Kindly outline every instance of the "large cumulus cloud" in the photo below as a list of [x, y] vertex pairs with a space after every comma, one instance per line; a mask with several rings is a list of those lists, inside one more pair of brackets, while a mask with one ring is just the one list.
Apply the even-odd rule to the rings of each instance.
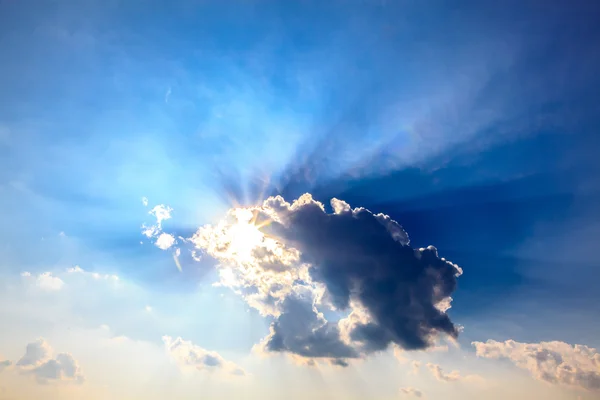
[[[438, 335], [457, 336], [458, 331], [446, 312], [461, 271], [459, 267], [440, 257], [433, 246], [419, 249], [410, 248], [407, 232], [387, 215], [373, 213], [363, 208], [352, 208], [340, 199], [331, 200], [332, 212], [327, 212], [324, 205], [305, 194], [290, 204], [279, 196], [267, 198], [262, 205], [245, 209], [232, 209], [219, 224], [202, 226], [190, 240], [197, 248], [219, 260], [220, 284], [230, 287], [245, 298], [248, 304], [273, 319], [270, 334], [262, 341], [262, 348], [267, 351], [286, 352], [309, 358], [329, 358], [338, 365], [345, 365], [343, 359], [360, 357], [395, 344], [407, 350], [427, 349]], [[328, 321], [324, 314], [331, 310], [338, 318]]]

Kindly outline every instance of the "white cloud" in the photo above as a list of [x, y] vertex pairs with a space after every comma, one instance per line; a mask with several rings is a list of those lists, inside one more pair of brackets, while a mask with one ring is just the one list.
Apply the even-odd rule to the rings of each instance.
[[155, 238], [154, 244], [159, 248], [163, 250], [167, 250], [176, 242], [175, 238], [172, 234], [164, 233], [162, 230], [162, 222], [171, 218], [171, 213], [173, 210], [171, 207], [163, 205], [157, 205], [148, 213], [155, 216], [157, 222], [153, 225], [142, 224], [142, 234], [148, 238], [151, 239]]
[[162, 225], [162, 221], [166, 220], [171, 218], [171, 213], [173, 210], [171, 207], [167, 206], [161, 204], [154, 207], [149, 213], [150, 214], [155, 216], [157, 223], [157, 224], [160, 228]]
[[71, 268], [67, 268], [66, 272], [69, 274], [80, 274], [91, 277], [96, 280], [102, 280], [119, 281], [119, 277], [114, 274], [103, 274], [96, 272], [92, 272], [82, 269], [79, 265], [75, 265], [75, 266]]
[[64, 283], [60, 278], [53, 276], [50, 272], [46, 272], [41, 274], [37, 277], [36, 284], [41, 288], [45, 290], [49, 290], [51, 291], [55, 290], [59, 290], [63, 287]]
[[534, 343], [520, 343], [513, 340], [508, 340], [504, 342], [498, 342], [490, 339], [486, 342], [473, 342], [477, 356], [495, 359], [503, 358], [511, 360], [518, 367], [527, 370], [537, 379], [554, 384], [589, 390], [600, 391], [600, 354], [596, 349], [581, 345], [571, 345], [567, 343], [558, 341]]
[[142, 200], [142, 204], [145, 206], [148, 206], [148, 199], [146, 197], [142, 197], [141, 202]]
[[36, 276], [31, 274], [30, 272], [22, 272], [21, 276], [28, 279], [34, 277], [36, 278], [33, 282], [37, 287], [43, 290], [50, 291], [57, 291], [61, 289], [64, 285], [64, 281], [58, 277], [54, 276], [51, 272], [44, 272]]
[[415, 388], [411, 387], [407, 387], [403, 388], [400, 388], [400, 393], [407, 396], [413, 396], [418, 398], [422, 398], [423, 397], [423, 393], [419, 390]]
[[33, 375], [41, 383], [49, 383], [55, 381], [71, 381], [81, 383], [85, 380], [76, 360], [69, 353], [60, 353], [53, 357], [53, 351], [49, 344], [42, 338], [33, 342], [28, 344], [24, 355], [17, 361], [16, 366], [24, 373]]
[[167, 250], [168, 249], [175, 243], [175, 239], [173, 235], [165, 233], [161, 233], [158, 237], [155, 243], [155, 245], [159, 248], [163, 250]]
[[224, 371], [234, 375], [240, 376], [245, 375], [244, 370], [232, 362], [226, 360], [216, 352], [207, 350], [196, 345], [190, 341], [186, 341], [179, 337], [175, 339], [169, 336], [163, 336], [163, 341], [166, 347], [168, 353], [180, 368], [184, 370], [191, 368], [201, 371]]

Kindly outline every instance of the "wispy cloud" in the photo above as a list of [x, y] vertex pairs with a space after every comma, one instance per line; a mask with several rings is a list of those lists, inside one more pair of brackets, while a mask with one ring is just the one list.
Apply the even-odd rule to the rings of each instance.
[[403, 388], [400, 388], [400, 393], [406, 396], [410, 396], [414, 397], [421, 398], [423, 397], [423, 393], [419, 390], [415, 388], [411, 387], [407, 387]]

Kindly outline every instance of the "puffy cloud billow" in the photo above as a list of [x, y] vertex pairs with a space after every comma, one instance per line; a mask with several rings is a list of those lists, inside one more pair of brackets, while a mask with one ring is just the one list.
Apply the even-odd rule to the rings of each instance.
[[600, 391], [600, 354], [596, 349], [581, 345], [571, 345], [567, 343], [558, 341], [534, 343], [522, 343], [511, 340], [503, 342], [489, 340], [485, 342], [473, 342], [477, 356], [494, 359], [504, 358], [509, 360], [519, 367], [528, 371], [537, 379], [554, 384], [595, 391]]
[[84, 381], [84, 377], [77, 362], [70, 353], [60, 353], [53, 357], [53, 349], [45, 340], [40, 338], [34, 342], [28, 344], [24, 355], [17, 361], [16, 366], [24, 373], [33, 375], [40, 383], [47, 383], [60, 381], [81, 383]]
[[[201, 227], [190, 240], [198, 249], [219, 261], [220, 285], [230, 287], [263, 315], [273, 317], [269, 335], [260, 343], [263, 350], [273, 352], [285, 352], [308, 358], [328, 358], [338, 365], [346, 365], [345, 359], [362, 357], [395, 344], [406, 350], [427, 349], [440, 334], [456, 338], [458, 331], [446, 312], [450, 305], [451, 297], [462, 271], [459, 267], [439, 256], [434, 246], [417, 249], [410, 248], [408, 235], [400, 225], [388, 216], [374, 213], [364, 208], [352, 208], [346, 202], [336, 199], [331, 200], [331, 212], [327, 212], [324, 205], [305, 194], [290, 204], [279, 196], [267, 198], [261, 206], [231, 209], [220, 223]], [[323, 313], [326, 309], [341, 317], [329, 322]]]
[[207, 350], [188, 341], [182, 339], [181, 337], [175, 338], [168, 336], [163, 336], [163, 341], [165, 345], [167, 352], [181, 369], [192, 368], [201, 371], [225, 371], [231, 374], [241, 376], [245, 375], [245, 371], [232, 362], [226, 360], [216, 352]]

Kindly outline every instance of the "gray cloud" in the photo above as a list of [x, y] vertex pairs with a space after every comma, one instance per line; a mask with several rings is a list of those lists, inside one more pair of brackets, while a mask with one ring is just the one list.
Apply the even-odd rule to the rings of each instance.
[[163, 341], [165, 345], [167, 352], [181, 369], [192, 368], [202, 371], [225, 371], [233, 375], [241, 376], [245, 375], [245, 371], [234, 363], [226, 360], [216, 352], [207, 350], [196, 345], [189, 341], [184, 340], [180, 337], [174, 339], [169, 336], [163, 336]]
[[446, 313], [436, 308], [436, 304], [446, 300], [456, 287], [456, 278], [460, 273], [460, 269], [438, 256], [437, 251], [433, 246], [423, 249], [412, 249], [408, 244], [408, 236], [399, 224], [384, 215], [376, 215], [363, 208], [352, 209], [340, 200], [334, 199], [331, 206], [338, 212], [328, 214], [320, 204], [309, 196], [299, 199], [300, 205], [289, 208], [283, 223], [270, 225], [275, 234], [300, 251], [303, 261], [310, 263], [309, 273], [312, 280], [325, 285], [327, 298], [337, 310], [348, 310], [352, 300], [364, 307], [370, 318], [366, 322], [356, 324], [349, 333], [351, 340], [361, 342], [366, 352], [384, 350], [391, 342], [409, 350], [426, 348], [431, 345], [430, 338], [438, 332], [457, 337], [458, 332]]
[[49, 383], [55, 381], [70, 381], [82, 383], [85, 379], [77, 362], [70, 353], [59, 353], [56, 357], [52, 357], [53, 350], [45, 340], [41, 338], [27, 345], [25, 354], [16, 364], [24, 373], [33, 375], [41, 383]]
[[434, 377], [438, 380], [444, 382], [451, 382], [460, 380], [463, 378], [458, 371], [452, 371], [451, 373], [445, 374], [441, 366], [436, 364], [428, 363], [426, 365]]
[[[263, 350], [274, 352], [286, 352], [309, 358], [330, 358], [338, 365], [347, 365], [345, 359], [362, 357], [370, 353], [383, 350], [393, 343], [406, 350], [428, 349], [439, 335], [458, 336], [458, 330], [446, 313], [461, 269], [438, 255], [434, 246], [418, 249], [410, 248], [408, 235], [398, 223], [386, 215], [373, 213], [363, 208], [352, 208], [342, 200], [331, 200], [332, 213], [326, 212], [324, 205], [305, 194], [290, 204], [279, 196], [267, 198], [262, 205], [245, 209], [232, 209], [218, 225], [201, 227], [190, 240], [196, 247], [219, 261], [220, 285], [231, 287], [264, 315], [274, 317], [269, 334], [261, 344]], [[322, 312], [325, 308], [348, 315], [337, 321], [328, 321]], [[245, 224], [249, 223], [260, 227], [260, 231]]]
[[[337, 324], [326, 321], [324, 317], [318, 313], [310, 299], [294, 293], [284, 299], [281, 306], [282, 310], [281, 314], [271, 326], [271, 333], [265, 348], [270, 351], [288, 351], [304, 357], [310, 357], [352, 358], [359, 356], [355, 350], [340, 339], [340, 331]], [[347, 365], [343, 360], [337, 360], [336, 365], [343, 366]]]
[[0, 372], [6, 368], [10, 367], [12, 364], [13, 363], [9, 360], [2, 360], [4, 361], [0, 361]]
[[37, 365], [41, 362], [49, 358], [52, 352], [52, 350], [48, 343], [43, 339], [40, 338], [34, 342], [30, 343], [26, 346], [26, 350], [25, 355], [20, 358], [17, 362], [16, 366], [24, 366], [24, 367]]
[[567, 343], [558, 341], [534, 343], [521, 343], [510, 340], [503, 342], [489, 340], [485, 342], [473, 342], [472, 344], [476, 349], [476, 354], [481, 357], [496, 359], [502, 358], [509, 359], [518, 367], [529, 371], [534, 378], [554, 384], [596, 391], [600, 391], [600, 354], [596, 349], [581, 345], [571, 345]]

